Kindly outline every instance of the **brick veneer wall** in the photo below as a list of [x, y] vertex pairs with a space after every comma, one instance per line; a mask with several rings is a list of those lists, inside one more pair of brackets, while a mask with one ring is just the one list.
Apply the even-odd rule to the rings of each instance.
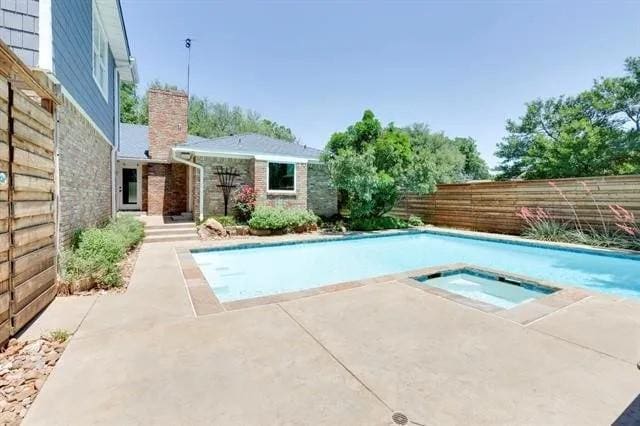
[[168, 160], [170, 157], [170, 148], [176, 144], [186, 142], [187, 138], [187, 129], [188, 97], [184, 92], [155, 89], [150, 89], [148, 93], [149, 127], [149, 153], [152, 160]]
[[185, 165], [181, 164], [175, 164], [149, 163], [147, 169], [147, 180], [148, 184], [147, 203], [147, 211], [149, 215], [168, 215], [184, 213], [187, 209], [187, 170]]
[[101, 224], [109, 220], [112, 210], [111, 145], [67, 98], [57, 109], [58, 120], [57, 141], [59, 180], [59, 233], [62, 247], [68, 247], [76, 230]]
[[254, 165], [255, 188], [257, 204], [277, 206], [307, 208], [307, 163], [296, 163], [296, 192], [292, 194], [282, 194], [268, 193], [267, 171], [268, 161], [255, 160]]
[[326, 165], [315, 163], [309, 163], [307, 170], [308, 190], [307, 188], [308, 208], [316, 214], [322, 216], [329, 217], [338, 213], [338, 196], [336, 188], [332, 184]]

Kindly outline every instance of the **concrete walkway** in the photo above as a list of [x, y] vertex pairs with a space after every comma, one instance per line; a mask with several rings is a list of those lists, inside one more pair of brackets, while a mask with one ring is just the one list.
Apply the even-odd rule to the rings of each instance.
[[284, 425], [390, 425], [392, 412], [401, 411], [417, 424], [611, 424], [640, 393], [640, 373], [635, 364], [640, 358], [640, 303], [600, 296], [587, 298], [525, 327], [508, 320], [439, 297], [400, 283], [374, 284], [328, 294], [195, 318], [177, 263], [174, 244], [156, 243], [143, 246], [127, 293], [98, 297], [24, 420], [27, 425], [149, 424]]

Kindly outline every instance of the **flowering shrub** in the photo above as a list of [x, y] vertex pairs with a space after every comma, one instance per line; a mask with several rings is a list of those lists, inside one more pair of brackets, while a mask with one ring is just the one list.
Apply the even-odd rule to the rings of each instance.
[[627, 235], [635, 239], [640, 239], [640, 225], [637, 223], [633, 213], [626, 210], [623, 206], [617, 205], [609, 205], [609, 208], [613, 213], [616, 220], [616, 226], [621, 230]]
[[243, 185], [237, 189], [234, 194], [234, 207], [233, 209], [234, 215], [239, 222], [248, 222], [254, 212], [256, 203], [256, 194], [254, 188], [250, 185]]
[[540, 207], [534, 208], [522, 207], [516, 212], [517, 216], [524, 220], [527, 226], [522, 234], [527, 237], [537, 239], [551, 241], [577, 243], [605, 247], [614, 247], [640, 250], [640, 226], [637, 222], [632, 212], [617, 204], [608, 206], [613, 216], [615, 227], [611, 226], [607, 221], [599, 205], [587, 183], [583, 181], [580, 183], [592, 201], [598, 213], [601, 226], [596, 228], [589, 224], [583, 224], [576, 210], [563, 191], [553, 182], [548, 182], [566, 203], [570, 208], [573, 214], [573, 220], [568, 222], [560, 222], [544, 209]]

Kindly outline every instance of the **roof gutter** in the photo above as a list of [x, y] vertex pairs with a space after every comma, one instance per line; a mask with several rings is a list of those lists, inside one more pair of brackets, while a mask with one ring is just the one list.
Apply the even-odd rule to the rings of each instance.
[[[177, 162], [196, 168], [199, 172], [199, 207], [198, 205], [199, 213], [199, 220], [200, 222], [204, 220], [203, 210], [204, 202], [204, 170], [203, 166], [191, 161], [189, 161], [179, 157], [179, 151], [172, 149], [172, 159]], [[182, 152], [187, 152], [186, 150]]]
[[228, 158], [249, 159], [254, 159], [260, 161], [283, 162], [302, 163], [315, 162], [320, 160], [304, 157], [272, 154], [254, 153], [241, 153], [222, 151], [215, 151], [203, 149], [193, 148], [189, 146], [177, 146], [174, 148], [183, 152], [188, 152], [199, 156], [210, 157]]

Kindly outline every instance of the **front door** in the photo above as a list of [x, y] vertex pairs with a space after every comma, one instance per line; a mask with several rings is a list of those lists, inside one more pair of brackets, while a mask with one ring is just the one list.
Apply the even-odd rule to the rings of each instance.
[[141, 186], [141, 178], [140, 167], [136, 165], [128, 166], [123, 164], [120, 169], [119, 178], [119, 183], [118, 202], [120, 210], [140, 210]]

